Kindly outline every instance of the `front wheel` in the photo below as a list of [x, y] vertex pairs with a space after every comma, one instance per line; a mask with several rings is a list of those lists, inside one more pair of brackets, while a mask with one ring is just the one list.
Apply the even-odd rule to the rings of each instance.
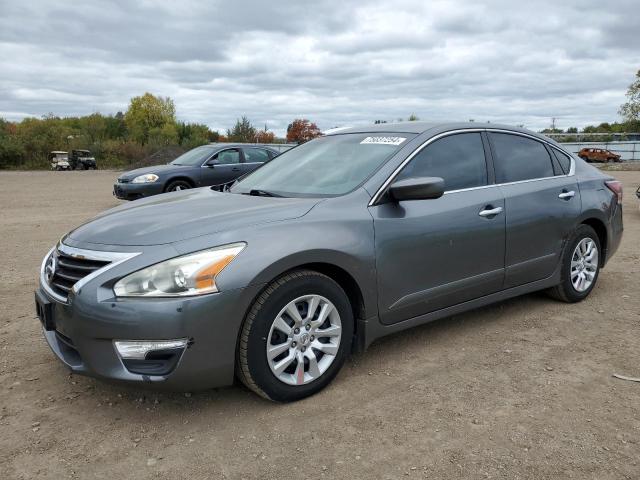
[[330, 383], [342, 366], [350, 350], [354, 320], [349, 299], [340, 286], [330, 278], [318, 272], [307, 270], [300, 270], [283, 275], [270, 284], [255, 301], [246, 319], [241, 332], [237, 358], [237, 372], [240, 379], [247, 387], [267, 399], [284, 402], [298, 400], [317, 393]]
[[601, 256], [601, 248], [599, 239], [595, 231], [589, 225], [580, 225], [575, 231], [564, 252], [561, 261], [561, 283], [549, 290], [549, 294], [556, 299], [569, 303], [581, 301], [588, 296], [595, 286], [599, 275]]
[[172, 182], [168, 184], [165, 190], [165, 192], [169, 192], [178, 191], [189, 189], [191, 188], [191, 185], [187, 182], [182, 180], [178, 180]]

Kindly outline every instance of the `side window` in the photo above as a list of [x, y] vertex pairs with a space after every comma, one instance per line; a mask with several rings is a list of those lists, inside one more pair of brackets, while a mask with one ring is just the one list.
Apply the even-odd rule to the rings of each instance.
[[255, 148], [246, 148], [244, 150], [245, 158], [245, 162], [250, 163], [264, 163], [269, 161], [270, 157], [267, 151], [263, 149]]
[[550, 177], [554, 176], [552, 162], [546, 148], [541, 142], [522, 136], [498, 133], [490, 133], [494, 154], [495, 170], [497, 183], [503, 183], [540, 178]]
[[440, 177], [444, 179], [446, 191], [482, 186], [487, 184], [487, 171], [483, 145], [480, 133], [464, 133], [447, 136], [436, 141], [426, 147], [413, 158], [404, 168], [397, 177], [398, 180], [413, 177]]
[[564, 174], [568, 174], [570, 170], [571, 162], [571, 158], [567, 155], [564, 153], [552, 148], [553, 149], [551, 149], [561, 167]]
[[219, 152], [214, 158], [216, 158], [220, 164], [235, 164], [240, 162], [240, 151], [237, 149], [230, 149]]

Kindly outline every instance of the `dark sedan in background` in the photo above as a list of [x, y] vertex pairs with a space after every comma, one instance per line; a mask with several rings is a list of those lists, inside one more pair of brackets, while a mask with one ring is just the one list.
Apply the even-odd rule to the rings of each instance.
[[225, 143], [200, 146], [185, 153], [168, 164], [137, 169], [124, 173], [117, 179], [113, 193], [118, 199], [133, 200], [166, 192], [183, 190], [197, 187], [210, 186], [218, 186], [222, 187], [232, 182], [239, 177], [254, 170], [277, 156], [279, 152], [264, 145], [256, 144], [233, 144]]

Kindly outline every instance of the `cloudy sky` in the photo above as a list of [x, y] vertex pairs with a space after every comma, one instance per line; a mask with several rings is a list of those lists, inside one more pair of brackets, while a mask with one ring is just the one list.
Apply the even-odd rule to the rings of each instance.
[[376, 119], [394, 120], [414, 113], [424, 120], [468, 120], [523, 124], [532, 129], [545, 128], [554, 116], [560, 128], [617, 120], [617, 111], [640, 63], [640, 17], [636, 0], [495, 1], [357, 0], [154, 1], [150, 0], [71, 1], [0, 0], [0, 116], [14, 120], [51, 112], [61, 116], [125, 111], [130, 97], [147, 92], [174, 98], [180, 120], [202, 122], [222, 132], [244, 113], [258, 126], [266, 125], [281, 135], [292, 118], [303, 116], [314, 121], [322, 128], [372, 122]]

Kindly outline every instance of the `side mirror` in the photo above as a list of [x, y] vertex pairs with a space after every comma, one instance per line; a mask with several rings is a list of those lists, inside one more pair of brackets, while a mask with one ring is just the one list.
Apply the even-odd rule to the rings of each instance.
[[397, 181], [390, 185], [388, 192], [390, 198], [396, 201], [414, 200], [435, 199], [441, 197], [444, 193], [444, 180], [439, 177], [416, 177]]
[[221, 162], [216, 158], [215, 158], [207, 161], [205, 165], [210, 168], [213, 168], [214, 166], [219, 164]]

